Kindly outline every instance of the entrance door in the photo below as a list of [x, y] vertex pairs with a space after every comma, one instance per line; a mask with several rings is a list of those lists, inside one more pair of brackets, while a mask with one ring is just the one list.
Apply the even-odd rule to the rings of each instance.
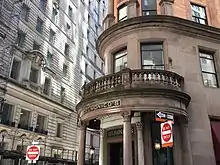
[[123, 165], [123, 143], [110, 143], [109, 145], [110, 149], [109, 147], [110, 151], [110, 160], [109, 158], [110, 162], [110, 165]]

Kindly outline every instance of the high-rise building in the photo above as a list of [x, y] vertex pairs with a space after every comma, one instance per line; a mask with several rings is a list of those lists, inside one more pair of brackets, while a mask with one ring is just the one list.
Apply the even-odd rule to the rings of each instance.
[[[220, 38], [219, 1], [215, 0], [185, 0], [181, 1], [177, 0], [109, 0], [108, 5], [108, 13], [104, 20], [104, 31], [97, 40], [97, 49], [100, 56], [105, 62], [105, 76], [85, 85], [83, 92], [83, 98], [77, 106], [81, 128], [81, 138], [85, 138], [85, 127], [101, 129], [100, 152], [100, 164], [105, 165], [208, 165], [217, 165], [220, 161], [220, 128], [219, 79], [220, 74], [219, 65]], [[84, 143], [81, 139], [78, 165], [84, 165]], [[172, 120], [172, 124], [168, 123], [163, 127], [162, 123]], [[101, 125], [94, 124], [94, 120]]]
[[[98, 55], [95, 48], [95, 44], [98, 36], [102, 30], [102, 23], [107, 5], [105, 0], [16, 0], [0, 0], [0, 62], [1, 108], [0, 127], [1, 149], [5, 151], [11, 151], [10, 155], [15, 151], [25, 152], [27, 146], [34, 141], [41, 146], [41, 156], [52, 158], [46, 161], [53, 161], [53, 158], [65, 159], [67, 161], [75, 161], [77, 158], [78, 145], [77, 132], [77, 113], [75, 107], [81, 98], [82, 93], [81, 88], [83, 84], [88, 82], [103, 75], [103, 69], [104, 65], [102, 60]], [[95, 157], [98, 152], [99, 144], [99, 135], [92, 130], [88, 130], [87, 138], [87, 148], [95, 148]], [[2, 156], [3, 159], [7, 156]]]

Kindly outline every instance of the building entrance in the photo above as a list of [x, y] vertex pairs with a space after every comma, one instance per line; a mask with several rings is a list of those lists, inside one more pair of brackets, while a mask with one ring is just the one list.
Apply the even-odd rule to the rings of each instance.
[[123, 143], [110, 143], [109, 146], [110, 156], [109, 160], [110, 164], [108, 165], [123, 165]]

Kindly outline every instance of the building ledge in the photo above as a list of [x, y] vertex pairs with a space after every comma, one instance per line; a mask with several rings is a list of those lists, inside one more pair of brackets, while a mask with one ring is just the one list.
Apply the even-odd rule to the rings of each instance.
[[134, 17], [121, 22], [119, 22], [110, 27], [103, 32], [99, 37], [96, 44], [96, 48], [98, 53], [101, 57], [103, 60], [103, 52], [101, 52], [102, 48], [109, 42], [114, 38], [122, 34], [122, 30], [123, 31], [123, 35], [127, 32], [133, 30], [138, 30], [142, 28], [165, 28], [172, 32], [177, 33], [191, 37], [200, 38], [206, 40], [210, 40], [216, 42], [220, 42], [220, 29], [206, 25], [204, 25], [188, 20], [172, 16], [162, 15], [151, 15], [149, 16], [144, 16]]

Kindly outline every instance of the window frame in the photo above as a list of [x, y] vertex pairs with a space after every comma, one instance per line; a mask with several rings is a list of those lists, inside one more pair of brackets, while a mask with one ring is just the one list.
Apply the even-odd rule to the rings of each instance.
[[[152, 66], [151, 67], [155, 66], [156, 67], [160, 67], [160, 66], [164, 68], [162, 69], [158, 69], [161, 70], [165, 70], [165, 62], [164, 51], [164, 47], [163, 42], [142, 42], [141, 44], [140, 42], [140, 47], [141, 61], [141, 68], [144, 69], [144, 67], [150, 66], [148, 67]], [[161, 50], [162, 52], [163, 64], [157, 65], [143, 65], [143, 56], [142, 51], [158, 51]], [[162, 47], [162, 49], [156, 49], [146, 50], [142, 50], [142, 46], [144, 45], [161, 45]]]
[[[123, 48], [114, 53], [113, 54], [113, 73], [117, 73], [115, 69], [116, 69], [116, 60], [120, 59], [126, 56], [127, 60], [128, 60], [127, 56], [128, 57], [127, 47], [126, 47], [124, 48]], [[125, 53], [119, 57], [117, 59], [116, 56], [121, 52], [127, 52]], [[122, 70], [118, 71], [119, 72]], [[125, 68], [127, 68], [126, 66]]]
[[[61, 103], [64, 103], [65, 99], [66, 88], [63, 87], [62, 85], [60, 89], [60, 98], [61, 100], [60, 101], [61, 101]], [[65, 92], [63, 93], [63, 92]], [[62, 95], [63, 94], [63, 95]]]
[[[11, 78], [18, 81], [20, 76], [21, 62], [22, 61], [14, 57], [12, 63], [10, 73], [10, 78]], [[14, 78], [12, 77], [12, 73], [14, 61], [18, 62], [19, 64], [18, 68], [16, 70], [16, 78]]]
[[126, 11], [126, 16], [125, 16], [120, 19], [119, 20], [120, 16], [119, 18], [120, 14], [120, 10], [121, 10], [126, 7], [126, 9], [127, 11], [127, 6], [125, 2], [124, 4], [120, 5], [117, 9], [118, 22], [120, 22], [128, 19], [128, 12]]
[[63, 64], [62, 77], [66, 78], [68, 74], [68, 65], [64, 64]]
[[[37, 19], [36, 27], [36, 31], [40, 33], [41, 35], [43, 31], [43, 21], [39, 16]], [[39, 26], [40, 24], [40, 28]]]
[[21, 30], [18, 30], [17, 35], [16, 41], [16, 45], [17, 45], [22, 48], [24, 45], [26, 37], [26, 33]]
[[[50, 96], [51, 89], [51, 85], [52, 81], [51, 78], [47, 77], [45, 77], [43, 88], [43, 93], [46, 95]], [[44, 88], [46, 87], [45, 83], [46, 85], [45, 81], [46, 83], [46, 79], [49, 80], [48, 89]]]
[[22, 8], [21, 16], [22, 18], [23, 19], [28, 22], [30, 10], [30, 8], [27, 4], [23, 3]]
[[55, 35], [56, 33], [51, 29], [50, 28], [49, 37], [49, 42], [53, 45], [55, 41]]
[[[210, 88], [219, 88], [219, 85], [218, 76], [216, 64], [215, 53], [203, 50], [199, 50], [199, 59], [201, 71], [203, 83], [204, 86]], [[211, 60], [213, 63], [214, 69], [214, 73], [205, 71], [203, 71], [201, 61], [201, 59]], [[205, 85], [204, 80], [203, 73], [210, 75], [214, 75], [216, 80], [216, 87], [214, 86]], [[203, 54], [211, 56], [212, 58], [201, 57], [201, 54]]]
[[[208, 21], [206, 7], [195, 3], [190, 3], [190, 4], [191, 9], [192, 21], [203, 25], [208, 25]], [[198, 17], [193, 15], [193, 6], [192, 8], [193, 5], [199, 7], [199, 8], [203, 8], [204, 10], [205, 18]], [[201, 20], [205, 21], [205, 24], [200, 23], [200, 21]], [[192, 18], [198, 19], [199, 21], [199, 22], [196, 21]]]
[[68, 57], [70, 53], [70, 45], [67, 43], [65, 43], [64, 51], [64, 55]]
[[[31, 83], [38, 84], [39, 82], [39, 72], [40, 72], [38, 68], [31, 66], [30, 75], [29, 76], [29, 80]], [[31, 70], [33, 69], [37, 71], [37, 75], [36, 82], [32, 81], [31, 78]]]
[[[63, 134], [63, 123], [59, 122], [57, 122], [56, 133], [56, 137], [60, 138], [64, 137], [62, 136]], [[58, 130], [58, 126], [60, 126], [59, 128], [59, 132]]]

